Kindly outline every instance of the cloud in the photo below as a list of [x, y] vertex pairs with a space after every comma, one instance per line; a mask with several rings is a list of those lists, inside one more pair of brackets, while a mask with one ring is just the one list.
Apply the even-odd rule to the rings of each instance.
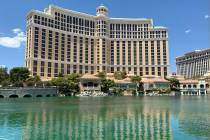
[[191, 29], [189, 29], [184, 32], [187, 34], [189, 34], [191, 31]]
[[209, 19], [210, 17], [209, 15], [205, 15], [204, 17], [205, 19]]
[[15, 34], [15, 36], [13, 37], [4, 36], [0, 37], [0, 46], [11, 48], [19, 48], [23, 42], [24, 43], [26, 40], [26, 36], [24, 32], [20, 29], [18, 28], [16, 28], [12, 30], [13, 34]]
[[6, 68], [6, 65], [0, 65], [0, 68]]

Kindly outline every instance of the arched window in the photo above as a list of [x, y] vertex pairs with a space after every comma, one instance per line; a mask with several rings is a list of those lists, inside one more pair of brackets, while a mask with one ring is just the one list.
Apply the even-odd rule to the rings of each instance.
[[200, 88], [204, 88], [204, 85], [202, 84], [201, 83]]

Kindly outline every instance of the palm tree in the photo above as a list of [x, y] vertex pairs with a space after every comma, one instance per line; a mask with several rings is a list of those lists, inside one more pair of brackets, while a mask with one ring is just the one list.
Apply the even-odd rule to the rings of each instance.
[[141, 81], [141, 77], [136, 75], [131, 77], [130, 76], [131, 81], [136, 84], [136, 93], [143, 91], [143, 83]]

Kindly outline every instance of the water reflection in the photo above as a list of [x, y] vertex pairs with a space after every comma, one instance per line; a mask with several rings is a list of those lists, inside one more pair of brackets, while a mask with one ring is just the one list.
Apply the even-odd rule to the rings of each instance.
[[[0, 138], [11, 139], [52, 140], [62, 140], [67, 139], [88, 140], [139, 140], [143, 139], [158, 140], [166, 139], [169, 140], [177, 137], [173, 135], [180, 135], [182, 131], [187, 135], [202, 136], [206, 138], [210, 137], [208, 133], [210, 125], [208, 118], [209, 113], [205, 111], [210, 107], [204, 108], [203, 117], [199, 114], [200, 108], [197, 108], [185, 101], [183, 103], [182, 99], [169, 99], [162, 98], [158, 100], [155, 98], [81, 98], [57, 99], [53, 98], [51, 99], [32, 100], [30, 101], [26, 100], [15, 102], [15, 100], [13, 106], [10, 102], [4, 105], [0, 103], [1, 108], [0, 111]], [[174, 131], [173, 124], [173, 120], [174, 116], [178, 118], [179, 129]], [[204, 120], [208, 123], [198, 124], [202, 122], [198, 119]], [[192, 107], [196, 110], [194, 113]], [[200, 129], [200, 131], [194, 131]]]
[[31, 112], [27, 113], [26, 122], [25, 126], [23, 129], [23, 139], [57, 139], [72, 139], [91, 140], [95, 139], [99, 140], [105, 139], [109, 140], [128, 139], [134, 140], [145, 139], [172, 139], [172, 134], [170, 121], [170, 114], [168, 110], [151, 110], [151, 108], [140, 105], [134, 104], [121, 105], [116, 103], [109, 104], [106, 102], [100, 101], [92, 102], [92, 105], [87, 105], [91, 103], [86, 101], [76, 100], [80, 104], [77, 106], [72, 105], [71, 109], [67, 109], [59, 111], [51, 110], [53, 111], [48, 111], [44, 109], [39, 112]]

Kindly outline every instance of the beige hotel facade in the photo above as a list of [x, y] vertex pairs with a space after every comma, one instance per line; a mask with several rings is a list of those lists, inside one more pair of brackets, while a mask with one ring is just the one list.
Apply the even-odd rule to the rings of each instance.
[[125, 70], [126, 72], [141, 76], [148, 75], [154, 75], [163, 77], [169, 74], [169, 69], [168, 35], [168, 29], [165, 27], [154, 27], [152, 19], [126, 18], [110, 18], [108, 15], [108, 8], [102, 5], [96, 8], [96, 16], [65, 9], [54, 5], [51, 5], [43, 11], [31, 10], [27, 16], [27, 34], [26, 57], [26, 65], [33, 75], [39, 75], [43, 80], [47, 80], [53, 77], [57, 77], [59, 73], [66, 74], [75, 73], [86, 74], [84, 73], [95, 74], [100, 71], [104, 71], [108, 73], [112, 73], [116, 71], [121, 71]]
[[203, 50], [198, 50], [184, 54], [185, 55], [176, 58], [177, 74], [180, 75], [181, 75], [188, 79], [193, 78], [198, 78], [204, 76], [209, 70], [210, 72], [210, 48]]

